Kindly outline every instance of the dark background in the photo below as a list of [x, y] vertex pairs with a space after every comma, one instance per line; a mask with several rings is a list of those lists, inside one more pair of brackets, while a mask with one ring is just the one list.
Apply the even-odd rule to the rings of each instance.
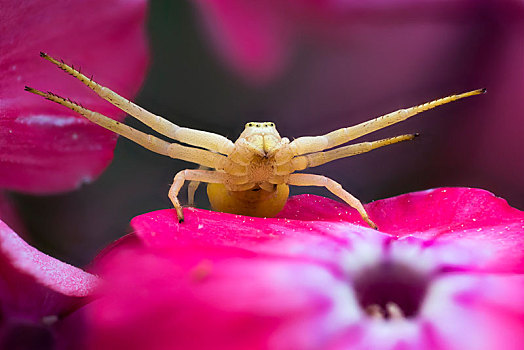
[[[418, 139], [326, 165], [310, 171], [331, 177], [364, 202], [428, 188], [446, 186], [481, 187], [507, 199], [512, 205], [524, 210], [524, 193], [516, 161], [522, 160], [522, 108], [517, 104], [510, 114], [501, 106], [500, 122], [491, 123], [495, 116], [489, 100], [501, 95], [491, 91], [504, 85], [504, 74], [519, 75], [522, 71], [507, 72], [498, 58], [510, 33], [521, 28], [521, 15], [510, 6], [499, 7], [495, 2], [485, 1], [463, 8], [402, 9], [398, 10], [368, 9], [342, 19], [343, 25], [324, 24], [330, 20], [314, 19], [323, 33], [301, 30], [294, 38], [292, 54], [282, 72], [266, 82], [254, 84], [226, 66], [210, 43], [196, 8], [186, 1], [151, 1], [148, 26], [152, 56], [149, 74], [142, 90], [135, 100], [138, 104], [183, 126], [215, 132], [236, 139], [247, 121], [274, 121], [281, 135], [289, 138], [326, 133], [340, 127], [352, 125], [392, 111], [453, 93], [487, 87], [488, 94], [456, 102], [366, 137], [370, 140], [414, 132], [422, 133]], [[104, 245], [130, 231], [128, 224], [131, 218], [142, 213], [172, 207], [166, 193], [176, 172], [194, 165], [156, 155], [120, 137], [116, 148], [113, 162], [99, 179], [77, 191], [61, 195], [39, 197], [23, 195], [13, 195], [36, 246], [51, 255], [77, 265], [87, 264]], [[292, 194], [313, 193], [332, 197], [327, 190], [315, 188], [292, 188]], [[508, 136], [493, 139], [490, 135], [501, 122], [509, 132]], [[207, 208], [208, 204], [203, 185], [197, 195], [198, 207]], [[148, 129], [131, 118], [126, 118], [127, 123], [142, 130]], [[509, 148], [501, 144], [505, 137], [513, 141]], [[179, 198], [185, 203], [184, 189]]]

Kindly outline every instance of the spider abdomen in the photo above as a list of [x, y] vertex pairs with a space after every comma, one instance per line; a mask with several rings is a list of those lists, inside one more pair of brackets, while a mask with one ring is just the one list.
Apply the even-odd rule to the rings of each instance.
[[289, 187], [284, 184], [275, 185], [272, 192], [264, 190], [258, 186], [250, 190], [242, 191], [229, 191], [224, 184], [214, 183], [210, 183], [207, 187], [207, 192], [209, 200], [213, 209], [217, 211], [242, 215], [261, 217], [273, 217], [281, 211], [284, 206], [289, 195]]

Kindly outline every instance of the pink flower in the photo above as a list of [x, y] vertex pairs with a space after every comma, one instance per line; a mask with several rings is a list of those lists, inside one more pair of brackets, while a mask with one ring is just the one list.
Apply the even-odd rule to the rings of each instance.
[[137, 91], [144, 79], [148, 58], [144, 24], [146, 12], [146, 2], [142, 0], [134, 1], [100, 1], [78, 2], [61, 0], [49, 2], [33, 0], [29, 1], [9, 1], [3, 4], [0, 19], [2, 34], [0, 38], [0, 67], [1, 73], [0, 93], [0, 188], [32, 193], [50, 193], [74, 189], [96, 178], [111, 161], [116, 140], [116, 135], [95, 125], [67, 109], [24, 92], [24, 86], [28, 85], [62, 94], [110, 117], [122, 120], [124, 114], [97, 96], [82, 84], [39, 57], [39, 51], [45, 51], [92, 74], [101, 83], [109, 86], [123, 95], [131, 98]]
[[79, 269], [59, 261], [37, 250], [26, 243], [4, 223], [0, 221], [0, 310], [1, 314], [0, 333], [0, 349], [58, 349], [67, 348], [72, 341], [77, 342], [79, 334], [73, 332], [80, 331], [80, 324], [74, 322], [70, 324], [72, 328], [65, 330], [63, 322], [70, 313], [77, 309], [86, 302], [85, 298], [93, 291], [97, 282], [96, 277]]
[[380, 232], [367, 228], [354, 210], [340, 203], [314, 196], [300, 196], [292, 198], [277, 219], [252, 218], [192, 209], [186, 210], [186, 221], [179, 226], [174, 210], [164, 210], [142, 215], [132, 221], [134, 232], [101, 255], [96, 264], [105, 282], [98, 291], [102, 297], [82, 310], [87, 326], [88, 344], [91, 349], [303, 349], [522, 349], [524, 345], [524, 213], [508, 206], [506, 202], [483, 190], [459, 188], [442, 188], [381, 200], [367, 205], [367, 211], [380, 228]]

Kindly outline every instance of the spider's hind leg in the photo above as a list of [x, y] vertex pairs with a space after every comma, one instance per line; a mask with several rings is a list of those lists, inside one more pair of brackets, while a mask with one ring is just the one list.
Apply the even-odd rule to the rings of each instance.
[[195, 201], [194, 199], [196, 191], [198, 188], [201, 182], [199, 181], [190, 181], [190, 182], [188, 185], [188, 206], [193, 207], [195, 207]]
[[327, 188], [328, 190], [358, 211], [364, 221], [373, 229], [378, 229], [376, 224], [372, 221], [370, 219], [368, 215], [360, 201], [348, 192], [344, 190], [340, 184], [333, 180], [324, 176], [311, 174], [295, 173], [297, 174], [290, 174], [288, 180], [285, 182], [289, 185], [302, 186], [318, 186]]

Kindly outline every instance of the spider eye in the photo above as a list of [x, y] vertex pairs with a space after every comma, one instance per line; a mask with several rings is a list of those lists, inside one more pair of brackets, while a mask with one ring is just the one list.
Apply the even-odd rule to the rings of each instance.
[[275, 125], [275, 124], [271, 122], [269, 123], [268, 124], [269, 127], [274, 127]]
[[253, 123], [251, 122], [250, 122], [246, 124], [245, 127], [253, 127]]

